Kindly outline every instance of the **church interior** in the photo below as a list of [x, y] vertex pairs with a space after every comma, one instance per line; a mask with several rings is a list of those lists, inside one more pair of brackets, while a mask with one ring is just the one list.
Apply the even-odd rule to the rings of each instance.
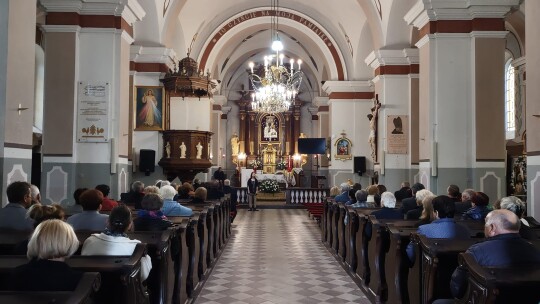
[[[424, 280], [408, 270], [410, 280], [420, 280], [416, 290], [404, 292], [402, 273], [376, 273], [367, 250], [377, 245], [361, 238], [358, 226], [364, 224], [417, 245], [417, 251], [430, 241], [414, 233], [418, 227], [396, 233], [381, 219], [371, 219], [368, 213], [359, 211], [335, 200], [330, 188], [365, 190], [371, 196], [369, 185], [379, 185], [379, 199], [385, 191], [396, 192], [397, 209], [402, 207], [397, 191], [418, 183], [435, 195], [446, 195], [453, 184], [463, 196], [468, 188], [488, 196], [490, 210], [505, 197], [519, 198], [523, 205], [522, 215], [540, 226], [540, 203], [535, 203], [540, 191], [540, 138], [535, 131], [540, 125], [540, 61], [540, 22], [531, 16], [540, 16], [540, 0], [226, 0], [0, 0], [0, 145], [0, 189], [3, 207], [9, 204], [8, 186], [20, 180], [38, 186], [43, 205], [58, 204], [68, 209], [74, 205], [73, 194], [77, 189], [108, 185], [111, 199], [121, 201], [137, 181], [151, 186], [159, 182], [208, 184], [230, 182], [234, 199], [192, 209], [209, 224], [200, 230], [199, 269], [190, 268], [194, 244], [184, 243], [185, 267], [191, 271], [187, 286], [172, 280], [158, 301], [150, 291], [150, 303], [420, 303], [427, 303], [450, 296], [437, 288], [425, 297]], [[261, 212], [252, 212], [250, 182], [252, 171], [260, 183], [257, 198]], [[197, 230], [197, 220], [171, 220], [175, 226]], [[386, 256], [386, 269], [403, 265]], [[521, 278], [540, 286], [534, 273]], [[445, 246], [468, 249], [469, 241]], [[482, 303], [504, 303], [487, 296]], [[468, 228], [484, 235], [483, 225]], [[532, 243], [540, 249], [540, 231]], [[327, 276], [306, 270], [319, 267]], [[0, 243], [9, 239], [0, 228]], [[144, 296], [138, 294], [129, 299], [139, 302]], [[329, 278], [342, 284], [329, 287]], [[228, 221], [234, 207], [235, 222]], [[133, 232], [141, 240], [151, 237]], [[311, 251], [303, 261], [297, 256]], [[3, 257], [0, 249], [0, 280]], [[458, 261], [467, 264], [467, 254]], [[249, 255], [237, 261], [237, 255]]]

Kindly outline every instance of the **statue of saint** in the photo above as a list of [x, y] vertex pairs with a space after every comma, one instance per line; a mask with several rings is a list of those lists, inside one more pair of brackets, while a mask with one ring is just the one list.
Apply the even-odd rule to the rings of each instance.
[[368, 142], [371, 148], [371, 157], [374, 162], [376, 161], [376, 146], [377, 140], [376, 136], [377, 126], [378, 113], [381, 106], [381, 104], [378, 100], [378, 95], [376, 95], [376, 97], [374, 101], [375, 105], [371, 109], [371, 114], [366, 115], [370, 121], [370, 131], [369, 135]]
[[196, 146], [197, 153], [196, 155], [196, 159], [201, 159], [202, 157], [202, 151], [203, 145], [202, 147], [201, 142], [197, 142], [199, 143]]
[[239, 139], [237, 134], [235, 133], [234, 133], [231, 139], [231, 145], [232, 155], [238, 155], [239, 151]]
[[181, 159], [185, 159], [186, 157], [186, 147], [183, 141], [180, 146], [180, 157]]
[[165, 146], [165, 150], [166, 152], [167, 158], [170, 158], [171, 152], [171, 146], [169, 142], [167, 142]]

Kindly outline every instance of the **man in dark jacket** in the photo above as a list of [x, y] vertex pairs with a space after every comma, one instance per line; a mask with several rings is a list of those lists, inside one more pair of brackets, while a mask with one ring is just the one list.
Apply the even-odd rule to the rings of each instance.
[[405, 181], [403, 182], [402, 182], [400, 190], [396, 191], [394, 194], [397, 202], [401, 202], [404, 199], [412, 197], [412, 191], [410, 187], [410, 183], [406, 181]]
[[400, 210], [404, 216], [408, 211], [417, 208], [417, 204], [415, 196], [417, 192], [423, 189], [425, 189], [424, 185], [420, 183], [415, 183], [411, 188], [412, 193], [412, 197], [404, 199], [403, 199], [401, 208], [400, 209]]

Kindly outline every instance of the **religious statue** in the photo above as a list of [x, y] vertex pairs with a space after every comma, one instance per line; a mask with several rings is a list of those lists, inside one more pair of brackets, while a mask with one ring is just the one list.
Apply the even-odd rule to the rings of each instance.
[[231, 139], [231, 146], [232, 154], [233, 156], [238, 155], [239, 151], [239, 139], [237, 134], [235, 133], [234, 133]]
[[183, 141], [180, 146], [180, 157], [181, 159], [185, 159], [186, 157], [186, 147]]
[[171, 152], [171, 146], [169, 142], [167, 142], [165, 146], [165, 150], [166, 152], [167, 158], [170, 158]]
[[378, 113], [381, 106], [381, 104], [378, 99], [378, 94], [377, 94], [374, 100], [374, 107], [371, 108], [371, 114], [366, 115], [370, 121], [370, 131], [368, 141], [370, 145], [371, 149], [371, 157], [374, 162], [376, 161], [377, 140], [376, 135], [377, 129], [377, 125]]
[[197, 153], [196, 155], [196, 159], [201, 159], [202, 157], [202, 151], [203, 145], [202, 147], [200, 140], [196, 146]]

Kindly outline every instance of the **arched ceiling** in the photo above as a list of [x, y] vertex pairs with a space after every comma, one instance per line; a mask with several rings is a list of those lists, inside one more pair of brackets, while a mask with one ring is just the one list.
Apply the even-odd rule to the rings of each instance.
[[[360, 80], [369, 79], [373, 72], [364, 62], [365, 57], [373, 50], [388, 48], [401, 48], [410, 47], [411, 29], [402, 18], [417, 0], [341, 0], [337, 1], [319, 0], [280, 0], [279, 4], [280, 10], [293, 14], [307, 22], [280, 17], [280, 36], [285, 46], [285, 55], [295, 58], [302, 58], [305, 63], [304, 71], [309, 80], [306, 89], [315, 92], [319, 91], [320, 82], [326, 80], [338, 80], [340, 66], [342, 80]], [[271, 0], [138, 0], [147, 12], [145, 19], [135, 25], [135, 45], [161, 46], [173, 49], [179, 59], [184, 57], [191, 47], [191, 57], [204, 62], [206, 68], [211, 70], [213, 76], [223, 81], [222, 88], [239, 87], [244, 81], [245, 68], [248, 61], [260, 61], [270, 50], [270, 17], [261, 17], [236, 24], [235, 19], [249, 12], [261, 12], [270, 8]], [[221, 29], [228, 29], [212, 48], [212, 40]], [[333, 55], [326, 44], [330, 44], [336, 49]], [[319, 30], [314, 30], [312, 23]]]

